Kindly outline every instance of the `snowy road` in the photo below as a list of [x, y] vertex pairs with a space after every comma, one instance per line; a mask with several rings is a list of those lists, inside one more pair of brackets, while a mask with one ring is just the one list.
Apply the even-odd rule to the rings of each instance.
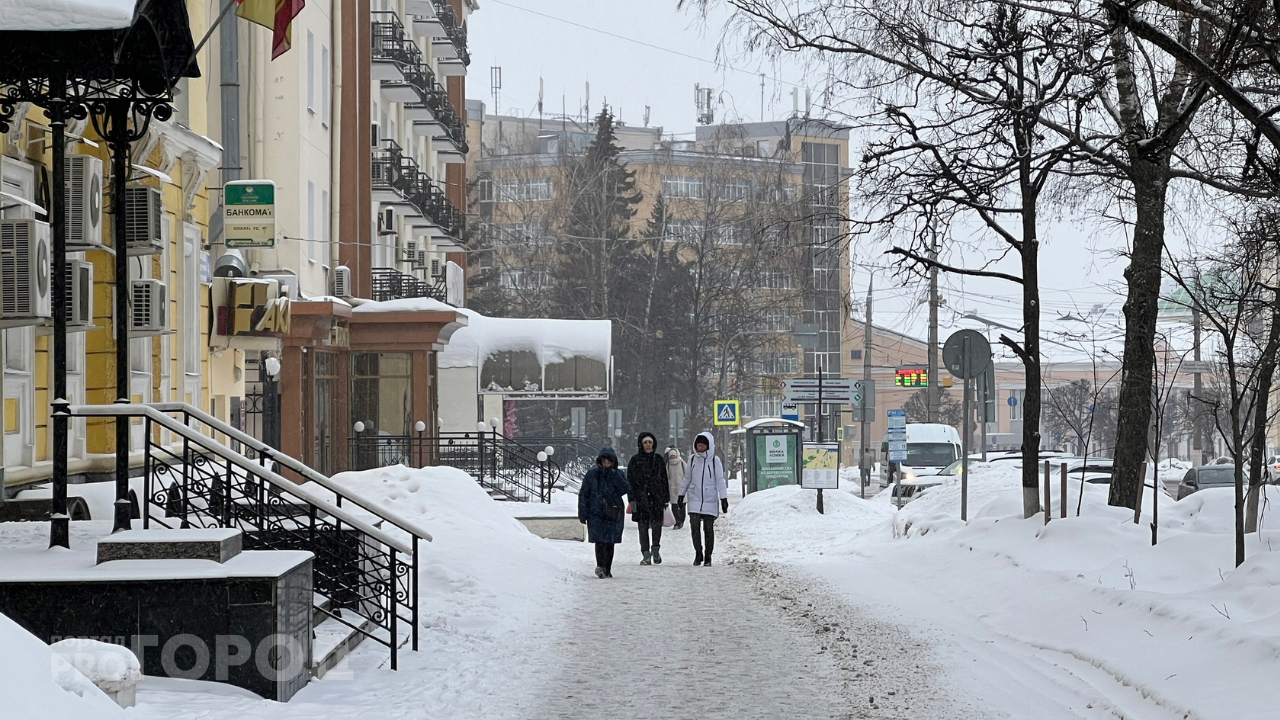
[[926, 648], [901, 628], [869, 619], [814, 587], [814, 583], [761, 563], [733, 562], [736, 552], [722, 540], [713, 568], [694, 567], [688, 529], [664, 534], [662, 566], [640, 567], [635, 526], [629, 522], [625, 538], [618, 548], [613, 581], [587, 577], [593, 565], [590, 545], [565, 544], [561, 547], [581, 560], [583, 579], [564, 630], [545, 655], [554, 662], [528, 716], [532, 718], [889, 718], [942, 720], [983, 717], [972, 708], [951, 703], [931, 680], [937, 671]]

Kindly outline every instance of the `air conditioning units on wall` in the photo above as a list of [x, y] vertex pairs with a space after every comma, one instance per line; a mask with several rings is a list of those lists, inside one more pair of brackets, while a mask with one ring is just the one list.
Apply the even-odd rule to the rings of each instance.
[[140, 334], [161, 332], [168, 329], [168, 317], [167, 287], [160, 280], [131, 280], [131, 317], [130, 332]]
[[103, 187], [103, 165], [99, 158], [87, 155], [72, 155], [65, 159], [66, 177], [66, 203], [67, 223], [66, 242], [68, 250], [100, 249], [103, 245], [102, 221]]
[[82, 260], [70, 259], [66, 261], [66, 290], [67, 294], [66, 313], [66, 323], [69, 331], [84, 331], [92, 328], [94, 324], [93, 311], [93, 264]]
[[162, 226], [162, 196], [159, 189], [139, 184], [126, 187], [126, 214], [125, 243], [129, 255], [142, 255], [159, 254], [162, 250], [163, 241]]
[[[32, 324], [51, 317], [50, 248], [49, 224], [30, 219], [0, 220], [0, 319], [11, 324]], [[7, 322], [27, 320], [31, 322]]]

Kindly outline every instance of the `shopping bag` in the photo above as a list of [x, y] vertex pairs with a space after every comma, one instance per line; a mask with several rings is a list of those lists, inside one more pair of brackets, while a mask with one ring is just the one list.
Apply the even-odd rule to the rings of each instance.
[[664, 507], [664, 513], [663, 526], [666, 528], [672, 528], [675, 524], [675, 520], [674, 515], [669, 505]]
[[633, 504], [629, 501], [626, 507], [626, 514], [632, 514], [633, 512]]

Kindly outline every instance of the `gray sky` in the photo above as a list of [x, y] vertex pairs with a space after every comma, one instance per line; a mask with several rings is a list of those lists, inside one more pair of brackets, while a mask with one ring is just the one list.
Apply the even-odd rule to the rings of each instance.
[[[468, 20], [472, 60], [468, 80], [468, 95], [494, 109], [489, 68], [502, 66], [501, 113], [536, 117], [540, 77], [544, 84], [543, 116], [560, 115], [563, 100], [569, 115], [581, 115], [589, 81], [591, 111], [596, 113], [605, 101], [630, 125], [642, 124], [646, 105], [650, 108], [649, 124], [688, 138], [695, 128], [694, 84], [715, 88], [717, 120], [758, 121], [761, 117], [760, 72], [765, 72], [764, 119], [787, 117], [793, 108], [792, 89], [805, 87], [805, 74], [797, 62], [775, 73], [769, 62], [729, 49], [727, 62], [717, 62], [724, 14], [703, 19], [676, 10], [676, 0], [480, 0], [481, 8]], [[1090, 329], [1078, 322], [1055, 323], [1059, 315], [1086, 313], [1097, 303], [1119, 312], [1122, 297], [1112, 291], [1122, 283], [1124, 235], [1117, 229], [1086, 220], [1058, 222], [1045, 228], [1042, 256], [1043, 316], [1048, 334], [1058, 328], [1077, 332]], [[875, 323], [923, 337], [927, 323], [926, 286], [891, 276], [881, 244], [855, 243], [854, 296], [861, 300], [871, 271], [876, 273]], [[1005, 281], [975, 278], [943, 277], [943, 328], [976, 326], [958, 316], [971, 311], [1009, 325], [1020, 325], [1020, 287]], [[1017, 274], [1017, 261], [1009, 257], [999, 268]], [[1060, 355], [1064, 349], [1046, 344], [1046, 355]], [[959, 252], [950, 261], [961, 265], [966, 258]], [[816, 106], [820, 89], [816, 83], [811, 92]], [[804, 89], [799, 90], [799, 104], [804, 107]], [[852, 158], [861, 153], [855, 141]]]

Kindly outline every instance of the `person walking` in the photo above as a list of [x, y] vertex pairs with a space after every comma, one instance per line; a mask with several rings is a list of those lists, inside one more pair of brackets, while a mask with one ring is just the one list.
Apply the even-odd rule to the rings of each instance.
[[617, 467], [617, 455], [611, 447], [605, 447], [599, 453], [594, 467], [586, 473], [579, 493], [578, 519], [587, 526], [589, 542], [594, 543], [597, 564], [595, 571], [598, 578], [613, 578], [611, 570], [615, 547], [622, 539], [625, 518], [623, 496], [631, 492], [627, 479]]
[[[687, 503], [695, 555], [694, 565], [711, 566], [714, 547], [714, 523], [720, 514], [728, 512], [727, 488], [722, 461], [715, 455], [713, 434], [704, 432], [695, 437], [695, 452], [691, 457], [678, 499], [683, 504], [688, 497]], [[702, 543], [705, 536], [705, 551]]]
[[[679, 498], [681, 486], [685, 475], [686, 463], [676, 446], [669, 446], [666, 451], [667, 466], [666, 470], [669, 484], [669, 498]], [[678, 530], [683, 528], [686, 516], [686, 507], [684, 501], [676, 501], [671, 503], [674, 522], [673, 529]]]
[[660, 545], [666, 506], [670, 501], [666, 459], [656, 452], [656, 438], [652, 433], [644, 432], [637, 437], [638, 452], [628, 460], [626, 475], [631, 489], [629, 495], [632, 507], [632, 517], [638, 526], [640, 547], [642, 554], [641, 565], [661, 564]]
[[859, 465], [862, 487], [866, 487], [870, 485], [870, 481], [874, 462], [870, 449], [863, 451], [860, 458]]

